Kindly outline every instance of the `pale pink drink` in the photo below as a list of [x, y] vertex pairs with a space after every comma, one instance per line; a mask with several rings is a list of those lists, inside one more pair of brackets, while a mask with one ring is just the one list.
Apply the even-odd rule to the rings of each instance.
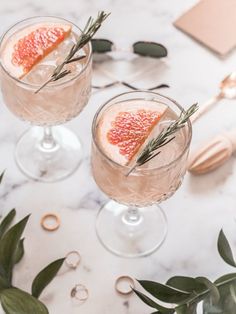
[[[83, 59], [66, 65], [64, 69], [72, 72], [58, 81], [52, 82], [39, 92], [35, 93], [42, 84], [50, 78], [57, 65], [61, 63], [80, 36], [81, 32], [77, 26], [66, 20], [54, 17], [36, 17], [19, 22], [8, 30], [3, 37], [0, 46], [1, 68], [1, 87], [4, 101], [10, 110], [21, 119], [29, 122], [35, 126], [25, 133], [18, 142], [16, 150], [16, 160], [18, 165], [23, 172], [32, 178], [44, 181], [55, 181], [66, 177], [75, 171], [81, 160], [81, 144], [76, 135], [69, 130], [61, 126], [56, 126], [64, 123], [77, 116], [88, 102], [91, 89], [91, 66], [92, 62], [91, 51], [91, 45], [89, 44], [79, 51], [77, 56], [86, 55]], [[31, 45], [35, 44], [35, 40], [41, 40], [42, 32], [45, 37], [49, 36], [51, 46], [58, 37], [60, 42], [54, 47], [48, 49], [52, 50], [29, 70], [24, 73], [22, 66], [18, 60], [22, 55], [28, 57], [23, 49], [18, 52], [21, 42], [35, 35]], [[39, 33], [36, 38], [35, 32]]]
[[[93, 125], [92, 162], [92, 168], [94, 179], [100, 188], [112, 201], [108, 202], [99, 212], [97, 220], [97, 233], [104, 246], [114, 253], [119, 255], [131, 257], [149, 254], [159, 247], [166, 235], [166, 216], [157, 204], [170, 197], [179, 187], [186, 171], [188, 152], [192, 134], [190, 121], [186, 126], [175, 133], [175, 138], [168, 144], [160, 148], [161, 153], [145, 164], [137, 168], [127, 176], [128, 173], [134, 162], [135, 158], [144, 147], [148, 141], [155, 137], [172, 122], [177, 119], [182, 109], [176, 102], [164, 96], [151, 92], [138, 91], [123, 94], [112, 99], [99, 109], [94, 119]], [[132, 146], [140, 134], [144, 134], [145, 139], [129, 161], [134, 150]], [[146, 127], [147, 133], [142, 133]]]

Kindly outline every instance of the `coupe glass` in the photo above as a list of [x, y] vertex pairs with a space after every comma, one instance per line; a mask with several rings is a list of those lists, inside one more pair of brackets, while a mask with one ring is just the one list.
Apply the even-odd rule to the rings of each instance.
[[[65, 127], [58, 126], [72, 119], [77, 116], [88, 102], [91, 90], [91, 78], [92, 56], [90, 42], [83, 48], [87, 56], [81, 60], [81, 69], [75, 75], [69, 75], [61, 80], [49, 84], [36, 94], [35, 92], [41, 85], [23, 81], [14, 77], [9, 73], [2, 60], [2, 53], [9, 38], [20, 30], [31, 26], [37, 23], [65, 23], [72, 26], [73, 36], [79, 36], [82, 32], [76, 25], [64, 19], [55, 17], [34, 17], [22, 21], [16, 24], [7, 31], [3, 36], [0, 43], [1, 65], [1, 86], [3, 98], [5, 103], [12, 113], [24, 121], [30, 122], [33, 126], [21, 136], [17, 144], [15, 152], [16, 163], [24, 174], [34, 179], [47, 182], [52, 182], [60, 180], [68, 176], [74, 172], [80, 164], [82, 156], [81, 142], [75, 134]], [[51, 69], [49, 64], [50, 76], [55, 66]], [[62, 54], [61, 58], [66, 57]]]
[[181, 131], [181, 137], [182, 145], [176, 153], [174, 143], [175, 139], [166, 146], [168, 150], [167, 155], [171, 154], [173, 158], [170, 162], [164, 160], [161, 154], [152, 161], [152, 167], [138, 167], [127, 177], [130, 166], [123, 166], [113, 161], [105, 154], [97, 137], [97, 132], [100, 119], [108, 109], [111, 110], [112, 106], [128, 101], [139, 100], [143, 100], [145, 109], [145, 101], [149, 101], [158, 102], [167, 105], [178, 117], [183, 108], [173, 100], [157, 93], [145, 91], [136, 91], [122, 94], [113, 98], [103, 105], [97, 112], [93, 120], [92, 133], [93, 138], [92, 145], [92, 153], [91, 160], [93, 176], [98, 186], [111, 200], [106, 203], [99, 211], [96, 222], [96, 231], [99, 239], [105, 248], [117, 255], [127, 257], [135, 257], [144, 256], [150, 254], [158, 248], [163, 242], [167, 233], [167, 222], [166, 215], [158, 204], [163, 201], [172, 196], [179, 187], [185, 174], [187, 165], [187, 160], [192, 134], [192, 130], [190, 121], [187, 122], [185, 127]]

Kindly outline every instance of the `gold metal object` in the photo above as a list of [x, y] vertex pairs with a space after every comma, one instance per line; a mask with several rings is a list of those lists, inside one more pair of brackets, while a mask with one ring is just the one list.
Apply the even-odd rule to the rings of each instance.
[[89, 295], [89, 291], [88, 290], [85, 286], [81, 284], [77, 284], [71, 291], [71, 296], [72, 298], [76, 298], [78, 300], [82, 302], [84, 302], [88, 299]]
[[219, 94], [212, 98], [207, 101], [207, 102], [200, 106], [198, 110], [190, 119], [192, 123], [194, 122], [212, 108], [214, 104], [225, 98], [228, 99], [235, 99], [236, 97], [236, 72], [232, 72], [232, 73], [225, 77], [222, 81], [220, 85], [220, 90]]
[[69, 252], [66, 256], [65, 263], [69, 268], [76, 269], [78, 266], [81, 260], [81, 256], [78, 251], [73, 251]]
[[124, 295], [128, 295], [132, 293], [133, 291], [134, 286], [135, 288], [135, 283], [133, 279], [129, 276], [122, 276], [118, 277], [115, 283], [115, 288], [118, 293]]
[[[41, 224], [42, 228], [48, 231], [53, 231], [57, 230], [60, 226], [61, 222], [59, 216], [56, 214], [52, 213], [48, 213], [44, 215], [43, 216], [41, 219]], [[48, 219], [49, 220], [53, 220], [54, 222], [54, 224], [52, 225], [47, 224]]]

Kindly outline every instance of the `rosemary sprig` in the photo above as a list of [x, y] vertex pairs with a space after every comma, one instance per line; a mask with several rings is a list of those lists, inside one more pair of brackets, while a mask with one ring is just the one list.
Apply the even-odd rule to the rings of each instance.
[[64, 77], [70, 73], [72, 72], [69, 70], [63, 70], [66, 64], [68, 64], [79, 60], [87, 56], [84, 55], [76, 57], [75, 54], [89, 42], [101, 26], [102, 24], [105, 20], [110, 14], [111, 13], [108, 14], [103, 11], [100, 12], [99, 12], [97, 17], [95, 20], [91, 17], [89, 18], [83, 31], [76, 44], [74, 44], [62, 63], [58, 65], [52, 74], [49, 80], [48, 80], [40, 87], [34, 92], [37, 93], [50, 83], [58, 80]]
[[161, 151], [156, 151], [170, 142], [175, 138], [174, 134], [180, 129], [183, 128], [188, 119], [196, 112], [198, 108], [198, 104], [194, 104], [186, 111], [182, 111], [179, 117], [179, 118], [169, 125], [166, 129], [162, 130], [158, 136], [157, 137], [150, 140], [138, 156], [133, 167], [131, 168], [127, 174], [127, 176], [137, 167], [142, 165], [146, 163], [161, 153]]

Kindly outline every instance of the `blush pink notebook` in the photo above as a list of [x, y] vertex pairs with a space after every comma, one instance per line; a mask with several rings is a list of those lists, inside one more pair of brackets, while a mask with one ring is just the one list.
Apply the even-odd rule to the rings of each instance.
[[202, 0], [196, 5], [191, 9], [175, 21], [174, 25], [181, 30], [191, 36], [217, 53], [223, 56], [230, 52], [236, 45], [236, 0]]

